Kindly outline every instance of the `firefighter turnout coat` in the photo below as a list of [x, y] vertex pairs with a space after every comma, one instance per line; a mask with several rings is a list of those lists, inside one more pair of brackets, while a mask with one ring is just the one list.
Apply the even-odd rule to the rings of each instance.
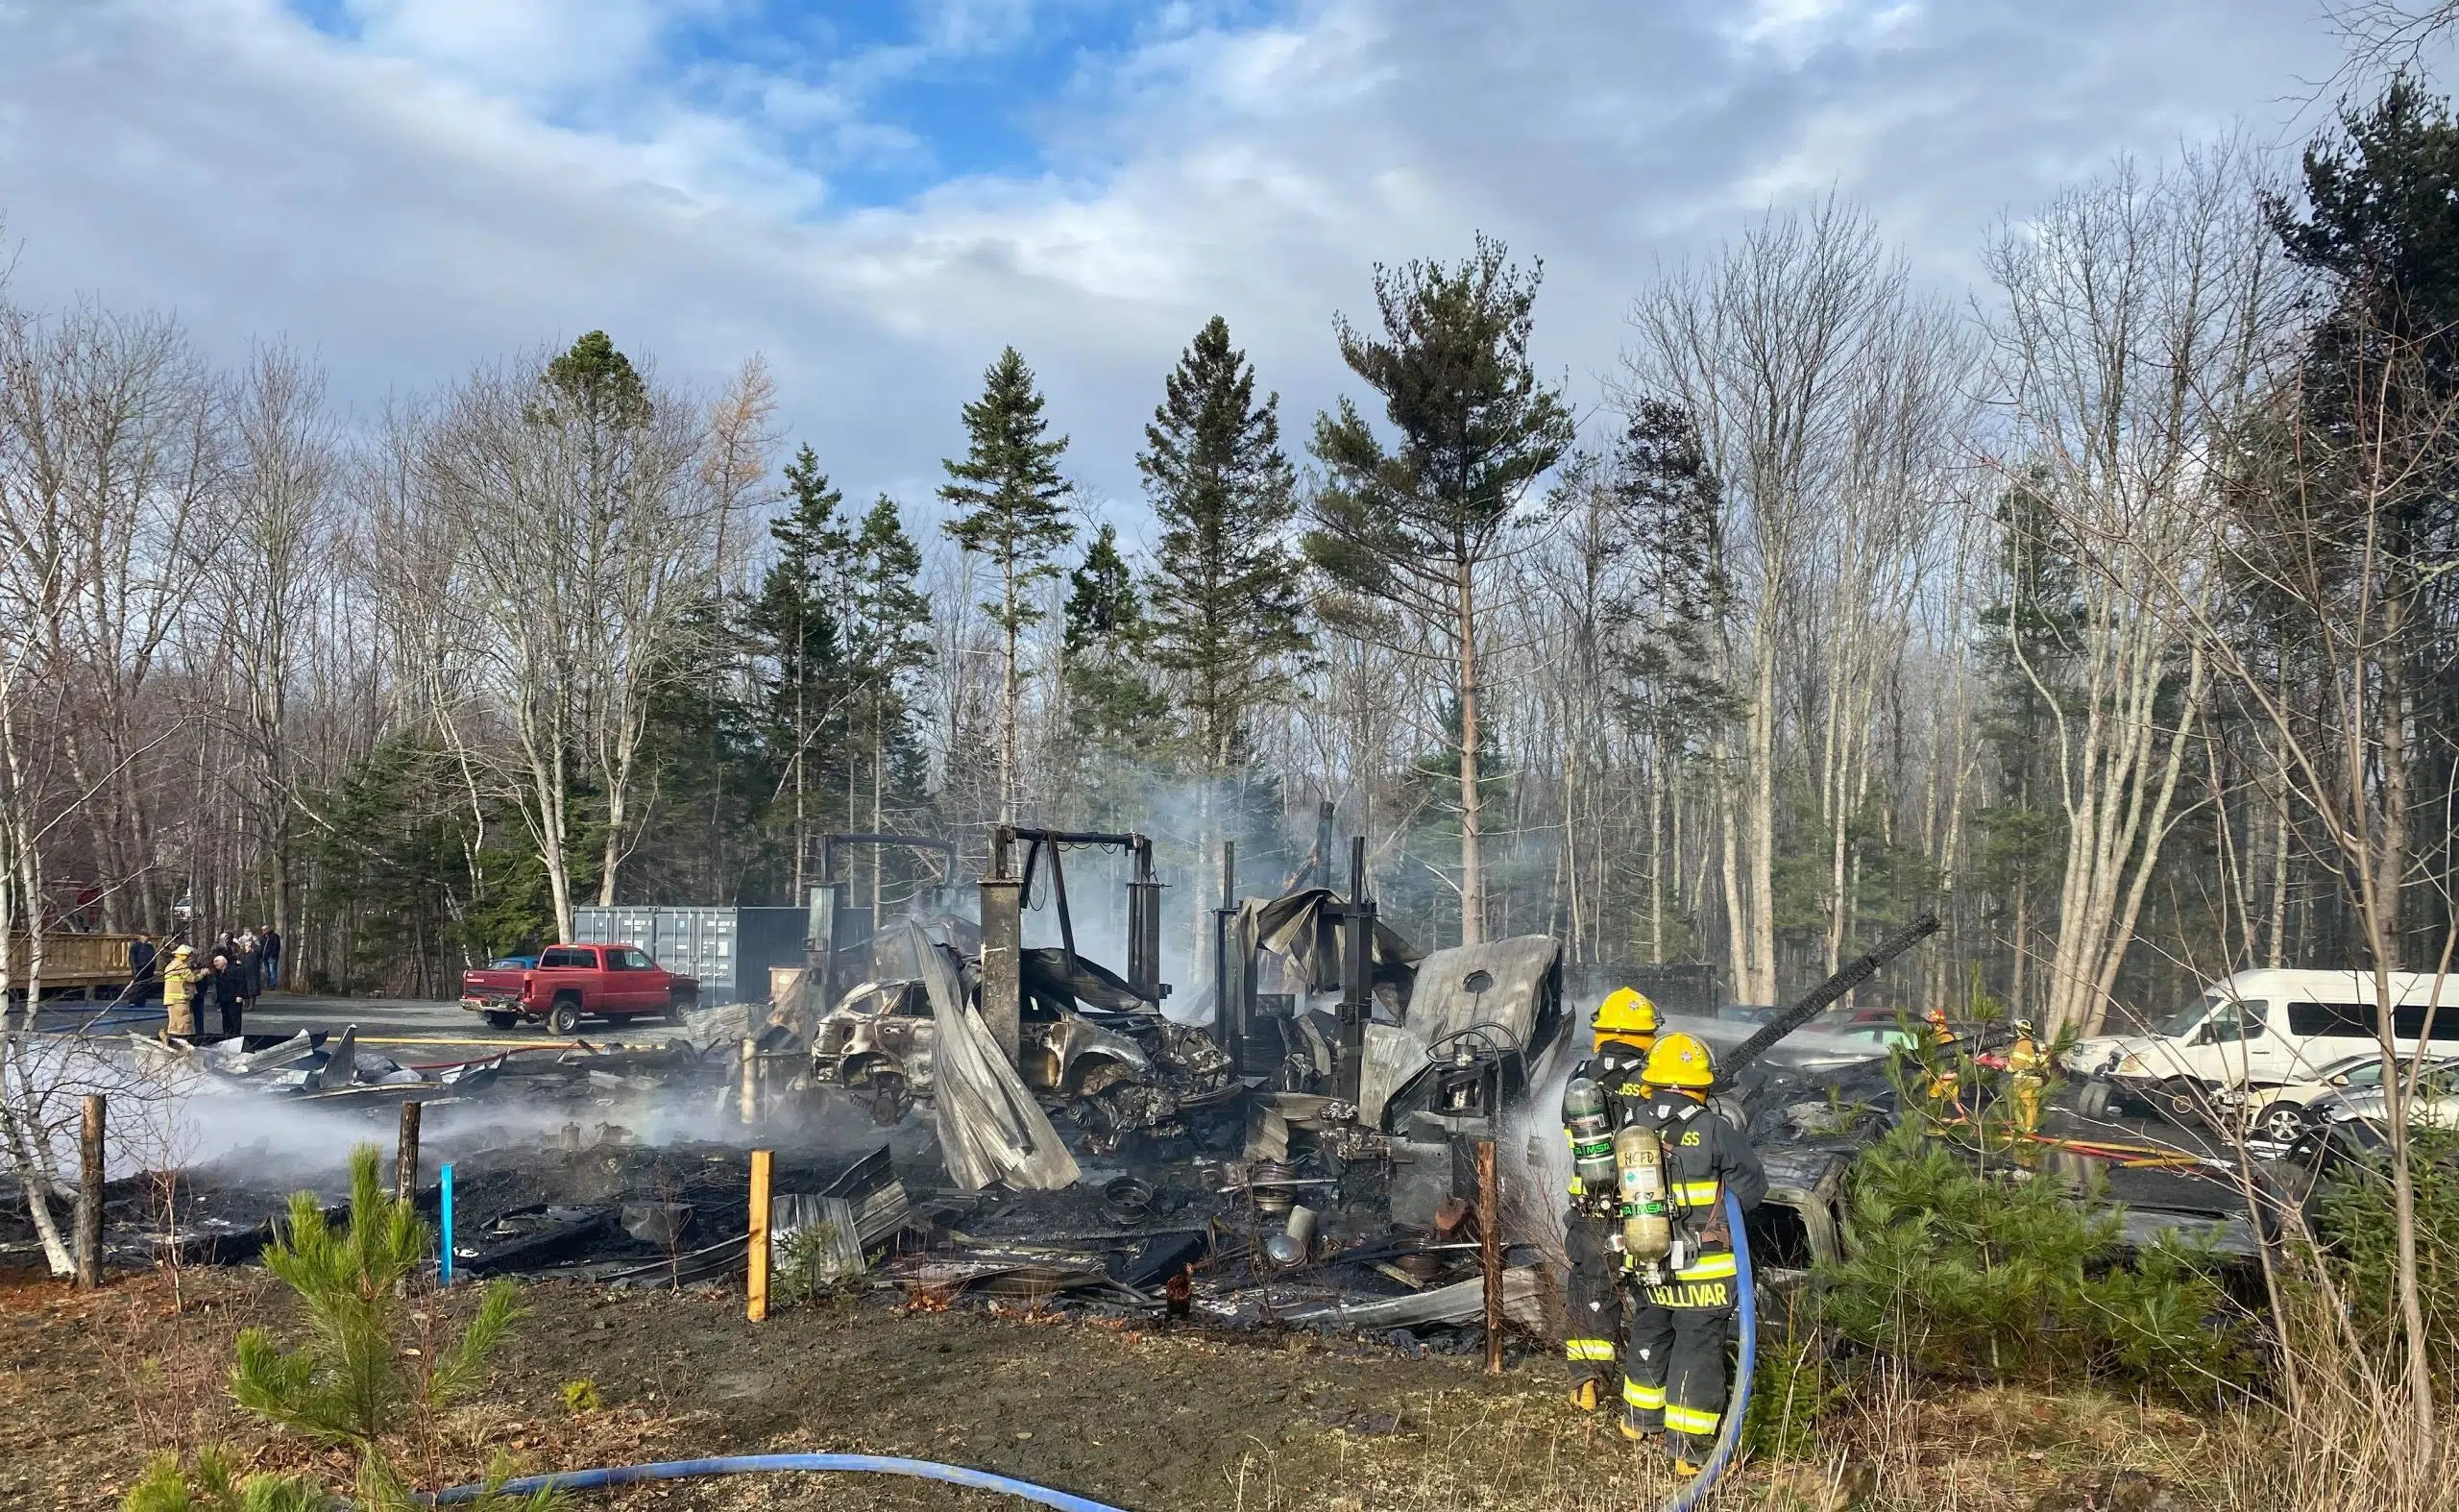
[[1766, 1195], [1765, 1171], [1742, 1134], [1709, 1108], [1703, 1097], [1678, 1089], [1658, 1089], [1638, 1109], [1638, 1117], [1657, 1132], [1664, 1150], [1677, 1252], [1651, 1274], [1635, 1275], [1640, 1303], [1631, 1321], [1629, 1346], [1623, 1357], [1623, 1398], [1627, 1420], [1636, 1430], [1665, 1429], [1678, 1458], [1692, 1462], [1705, 1456], [1718, 1434], [1725, 1402], [1728, 1324], [1739, 1303], [1738, 1265], [1724, 1202], [1729, 1193], [1745, 1212]]
[[[1571, 1380], [1604, 1383], [1612, 1379], [1619, 1357], [1622, 1319], [1620, 1258], [1610, 1239], [1617, 1227], [1615, 1190], [1588, 1193], [1575, 1170], [1570, 1181], [1570, 1208], [1566, 1219], [1566, 1244], [1570, 1265], [1566, 1355]], [[1647, 1056], [1644, 1048], [1610, 1040], [1597, 1054], [1572, 1070], [1570, 1078], [1594, 1081], [1604, 1093], [1609, 1128], [1619, 1129], [1638, 1120], [1647, 1093], [1640, 1077]]]

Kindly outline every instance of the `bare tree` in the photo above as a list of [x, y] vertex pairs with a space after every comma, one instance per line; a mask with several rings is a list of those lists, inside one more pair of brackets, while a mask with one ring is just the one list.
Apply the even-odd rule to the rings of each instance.
[[[572, 934], [578, 777], [595, 779], [604, 837], [597, 859], [597, 901], [610, 904], [639, 817], [633, 807], [636, 769], [652, 694], [681, 672], [685, 614], [712, 580], [720, 510], [698, 471], [707, 431], [703, 414], [682, 395], [655, 390], [598, 332], [551, 360], [477, 372], [453, 392], [421, 451], [422, 488], [458, 548], [450, 589], [482, 632], [473, 649], [483, 703], [446, 705], [447, 718], [503, 719], [517, 755], [503, 769], [548, 875], [560, 935]], [[464, 736], [471, 750], [495, 752], [497, 744]]]
[[2086, 563], [2072, 603], [2056, 606], [2046, 635], [2009, 637], [2023, 673], [2050, 710], [2060, 800], [2066, 821], [2065, 862], [2046, 986], [2049, 1024], [2095, 1033], [2104, 1022], [2175, 808], [2208, 674], [2207, 649], [2155, 602], [2157, 593], [2208, 591], [2204, 500], [2224, 482], [2227, 447], [2265, 379], [2279, 276], [2275, 241], [2259, 214], [2242, 153], [2226, 143], [2149, 180], [2124, 162], [2106, 180], [2062, 196], [2033, 222], [2005, 227], [1986, 256], [2004, 303], [1987, 324], [2004, 371], [2004, 411], [2014, 441], [2006, 484], [2023, 507], [2009, 518], [2025, 548]]
[[[1775, 892], [1782, 680], [1789, 650], [1821, 639], [1801, 618], [1814, 601], [1820, 542], [1837, 517], [1856, 462], [1885, 476], [1880, 446], [1856, 455], [1856, 403], [1881, 336], [1905, 311], [1904, 270], [1887, 258], [1867, 216], [1833, 198], [1807, 213], [1772, 212], [1711, 266], [1675, 272], [1636, 301], [1630, 316], [1640, 340], [1625, 355], [1625, 395], [1633, 404], [1654, 398], [1671, 402], [1695, 419], [1708, 466], [1722, 484], [1731, 610], [1725, 637], [1723, 680], [1741, 701], [1740, 739], [1720, 725], [1713, 741], [1716, 761], [1740, 776], [1718, 785], [1719, 861], [1734, 989], [1744, 1002], [1773, 1002], [1778, 992]], [[1875, 581], [1876, 567], [1849, 561], [1860, 596]], [[1832, 753], [1828, 773], [1850, 779]]]
[[239, 383], [233, 425], [237, 446], [232, 495], [235, 527], [217, 573], [227, 590], [216, 598], [229, 620], [229, 643], [236, 657], [236, 711], [243, 714], [258, 790], [246, 827], [264, 848], [273, 924], [295, 935], [292, 826], [297, 796], [287, 724], [295, 666], [313, 617], [320, 574], [338, 558], [335, 513], [341, 462], [341, 440], [324, 405], [324, 376], [285, 347], [258, 349]]

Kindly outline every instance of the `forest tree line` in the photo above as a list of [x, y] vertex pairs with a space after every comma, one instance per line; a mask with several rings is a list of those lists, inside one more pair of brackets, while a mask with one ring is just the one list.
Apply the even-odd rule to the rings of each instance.
[[[1155, 835], [1180, 939], [1218, 899], [1221, 841], [1238, 841], [1245, 892], [1273, 893], [1307, 861], [1324, 803], [1341, 835], [1364, 834], [1385, 915], [1424, 944], [1552, 930], [1574, 963], [1710, 963], [1739, 1002], [1780, 1001], [1923, 907], [1947, 927], [1902, 996], [2086, 1027], [2249, 963], [2433, 966], [2449, 939], [2459, 628], [2451, 423], [2459, 383], [2459, 132], [2445, 105], [2405, 81], [2344, 114], [2283, 171], [2234, 137], [2107, 171], [1986, 238], [1984, 285], [1958, 296], [1924, 285], [1865, 211], [1841, 199], [1769, 213], [1715, 255], [1662, 269], [1632, 296], [1620, 371], [1590, 395], [1532, 357], [1543, 267], [1482, 236], [1465, 256], [1377, 268], [1373, 308], [1330, 329], [1351, 382], [1330, 412], [1291, 417], [1216, 316], [1157, 379], [1137, 464], [1149, 529], [1093, 519], [1070, 471], [1080, 461], [1023, 354], [1004, 351], [957, 417], [935, 498], [850, 500], [831, 481], [826, 438], [783, 435], [773, 379], [756, 356], [715, 387], [673, 379], [604, 332], [496, 360], [374, 414], [344, 415], [312, 361], [280, 342], [217, 358], [167, 316], [88, 301], [42, 310], [0, 299], [0, 914], [10, 928], [165, 931], [181, 898], [204, 920], [279, 924], [294, 978], [334, 989], [441, 993], [466, 963], [555, 938], [586, 903], [788, 904], [818, 878], [824, 832], [901, 830], [955, 840], [968, 883], [999, 820]], [[851, 852], [839, 875], [888, 903], [928, 879], [922, 858]]]

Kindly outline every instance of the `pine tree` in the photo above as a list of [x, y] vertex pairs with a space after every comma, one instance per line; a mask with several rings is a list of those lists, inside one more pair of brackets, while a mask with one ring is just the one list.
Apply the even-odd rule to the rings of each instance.
[[806, 444], [785, 470], [789, 507], [770, 526], [778, 554], [764, 578], [748, 618], [749, 626], [775, 670], [769, 692], [770, 721], [785, 754], [783, 786], [791, 793], [792, 897], [804, 897], [812, 823], [828, 774], [819, 753], [829, 733], [842, 728], [845, 660], [842, 630], [854, 541], [838, 513], [842, 498], [819, 470], [813, 450]]
[[1016, 815], [1020, 631], [1043, 618], [1029, 595], [1033, 585], [1059, 575], [1051, 557], [1075, 535], [1061, 504], [1072, 490], [1057, 467], [1068, 445], [1066, 436], [1047, 440], [1048, 424], [1033, 372], [1011, 346], [986, 371], [984, 396], [962, 410], [970, 447], [963, 461], [942, 460], [951, 480], [937, 491], [944, 501], [964, 511], [944, 527], [964, 550], [986, 557], [1000, 574], [1001, 597], [984, 605], [1003, 636], [1002, 696], [999, 731], [999, 823], [1012, 823]]
[[1483, 939], [1486, 886], [1481, 851], [1482, 807], [1479, 763], [1485, 742], [1478, 672], [1480, 577], [1522, 523], [1521, 501], [1572, 445], [1576, 422], [1559, 391], [1540, 382], [1528, 354], [1542, 264], [1524, 272], [1510, 264], [1504, 244], [1480, 235], [1473, 255], [1454, 268], [1418, 260], [1398, 271], [1377, 267], [1375, 283], [1382, 331], [1364, 333], [1342, 319], [1336, 327], [1344, 361], [1378, 394], [1399, 441], [1388, 448], [1351, 399], [1318, 419], [1312, 450], [1329, 472], [1328, 486], [1317, 495], [1305, 553], [1341, 587], [1372, 605], [1400, 611], [1444, 638], [1458, 718], [1462, 940]]
[[[900, 806], [920, 796], [920, 757], [914, 746], [908, 682], [929, 659], [930, 602], [917, 585], [921, 565], [920, 549], [904, 528], [896, 502], [883, 494], [864, 516], [852, 542], [847, 626], [849, 674], [855, 687], [858, 745], [868, 752], [868, 830], [886, 831], [890, 802]], [[874, 911], [880, 907], [883, 853], [873, 853], [872, 900]], [[849, 763], [849, 817], [860, 811], [850, 787], [854, 768]]]
[[1181, 679], [1198, 770], [1209, 783], [1230, 775], [1244, 753], [1254, 710], [1288, 694], [1290, 660], [1308, 649], [1299, 566], [1284, 539], [1297, 506], [1293, 468], [1279, 447], [1277, 393], [1254, 402], [1255, 376], [1243, 352], [1231, 347], [1228, 324], [1217, 314], [1203, 327], [1165, 381], [1165, 397], [1146, 429], [1147, 446], [1137, 461], [1161, 529], [1151, 594], [1153, 660]]
[[1151, 629], [1131, 566], [1118, 549], [1115, 528], [1106, 523], [1089, 545], [1083, 563], [1069, 574], [1070, 592], [1063, 610], [1062, 680], [1068, 698], [1069, 727], [1084, 738], [1072, 753], [1079, 764], [1093, 768], [1099, 796], [1113, 796], [1119, 768], [1142, 768], [1152, 733], [1169, 718], [1169, 700], [1152, 685], [1144, 671], [1150, 656]]

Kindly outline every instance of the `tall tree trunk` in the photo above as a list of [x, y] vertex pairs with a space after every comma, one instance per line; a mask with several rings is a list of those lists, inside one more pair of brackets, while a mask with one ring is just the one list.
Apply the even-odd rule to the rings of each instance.
[[1481, 742], [1476, 638], [1477, 625], [1473, 587], [1473, 562], [1464, 553], [1455, 559], [1461, 734], [1461, 944], [1477, 944], [1484, 940], [1486, 896], [1482, 866], [1482, 804], [1479, 767]]

